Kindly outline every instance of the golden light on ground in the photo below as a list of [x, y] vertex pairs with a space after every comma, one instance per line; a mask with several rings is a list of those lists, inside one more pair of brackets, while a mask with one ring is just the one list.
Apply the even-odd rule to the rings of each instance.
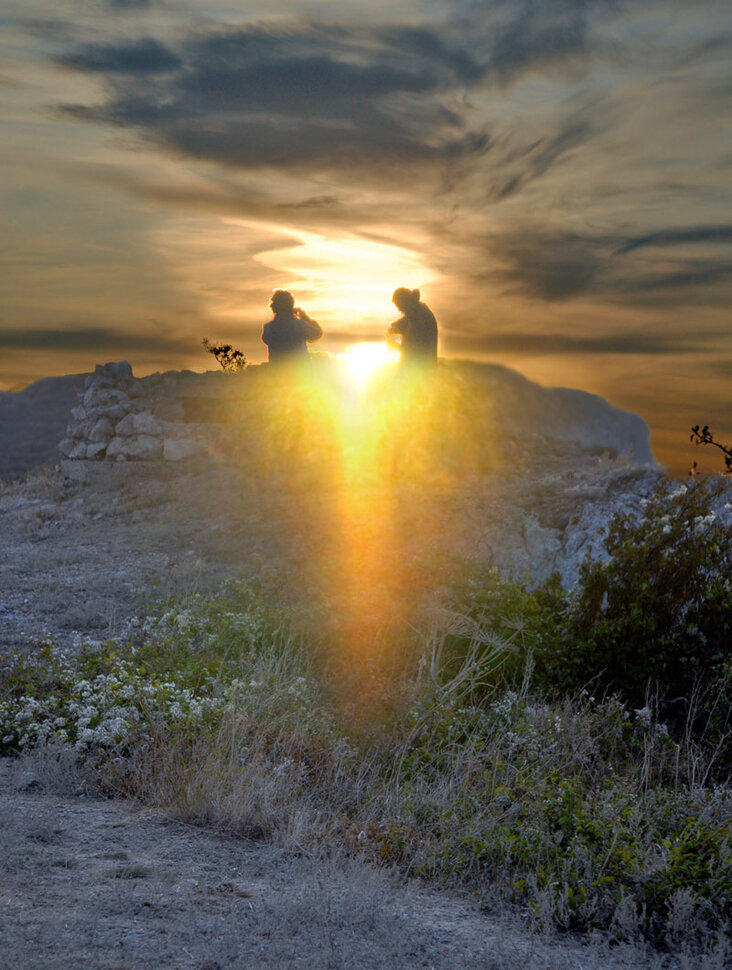
[[399, 351], [383, 342], [361, 342], [352, 345], [336, 356], [347, 366], [350, 375], [358, 386], [362, 386], [379, 373], [386, 367], [396, 364], [399, 360]]

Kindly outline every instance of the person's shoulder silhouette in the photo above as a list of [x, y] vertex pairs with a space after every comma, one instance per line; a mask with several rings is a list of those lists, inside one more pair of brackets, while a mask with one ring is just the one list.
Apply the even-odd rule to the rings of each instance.
[[418, 362], [422, 363], [437, 362], [437, 348], [438, 328], [435, 316], [426, 304], [421, 301], [419, 288], [411, 290], [405, 287], [401, 287], [394, 291], [392, 301], [403, 315], [391, 325], [387, 333], [389, 337], [399, 337], [399, 346], [403, 363]]
[[319, 339], [323, 332], [319, 324], [308, 316], [303, 310], [295, 306], [293, 294], [286, 290], [275, 290], [270, 301], [270, 308], [273, 314], [273, 319], [264, 325], [261, 339], [267, 345], [270, 363], [300, 359], [308, 356], [307, 343]]

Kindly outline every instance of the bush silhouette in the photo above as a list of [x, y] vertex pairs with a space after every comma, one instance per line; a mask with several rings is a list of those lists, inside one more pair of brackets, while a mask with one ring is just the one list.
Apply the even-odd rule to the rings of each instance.
[[[719, 449], [723, 454], [727, 474], [732, 474], [732, 447], [727, 446], [714, 439], [713, 433], [707, 424], [700, 429], [700, 425], [695, 425], [691, 430], [690, 441], [696, 444], [709, 444]], [[696, 462], [693, 463], [692, 472], [696, 469]]]
[[202, 338], [202, 344], [206, 351], [213, 355], [222, 368], [225, 373], [238, 373], [246, 367], [247, 362], [244, 354], [239, 350], [234, 348], [229, 344], [214, 344], [206, 338]]

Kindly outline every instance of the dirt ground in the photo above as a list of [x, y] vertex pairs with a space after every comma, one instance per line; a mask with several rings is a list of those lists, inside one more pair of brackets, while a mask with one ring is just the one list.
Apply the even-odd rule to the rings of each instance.
[[[691, 966], [667, 957], [531, 935], [521, 917], [482, 913], [472, 900], [430, 890], [353, 862], [288, 855], [273, 846], [232, 840], [211, 830], [194, 828], [122, 801], [101, 800], [84, 791], [73, 768], [39, 763], [0, 760], [0, 970], [88, 968], [92, 970], [202, 970], [420, 968], [517, 970], [611, 970]], [[265, 488], [235, 470], [180, 470], [146, 477], [140, 468], [91, 483], [68, 481], [55, 471], [0, 490], [0, 654], [15, 649], [33, 651], [46, 632], [61, 646], [71, 646], [78, 635], [99, 639], [123, 629], [131, 617], [142, 615], [153, 600], [188, 590], [212, 593], [226, 580], [248, 573], [292, 580], [313, 572], [339, 543], [327, 497], [300, 481], [298, 494], [272, 474]], [[434, 508], [406, 502], [401, 520], [435, 521], [461, 555], [478, 530], [466, 517], [464, 497]], [[465, 525], [463, 537], [448, 530], [452, 511]]]
[[[415, 496], [408, 488], [384, 500], [378, 516], [362, 501], [342, 513], [343, 498], [335, 484], [273, 471], [254, 480], [245, 470], [223, 464], [197, 467], [145, 467], [144, 463], [84, 463], [101, 472], [88, 481], [71, 481], [56, 470], [34, 476], [23, 483], [0, 486], [0, 652], [32, 649], [33, 642], [48, 634], [58, 646], [69, 647], [79, 635], [97, 640], [124, 631], [131, 617], [144, 615], [150, 603], [187, 591], [213, 593], [229, 579], [252, 577], [272, 588], [299, 590], [327, 600], [345, 589], [345, 573], [359, 574], [361, 585], [393, 587], [384, 594], [398, 599], [400, 592], [393, 582], [408, 561], [444, 577], [446, 561], [480, 553], [479, 544], [497, 502], [495, 494], [482, 507], [477, 497], [445, 490]], [[353, 562], [352, 551], [359, 546], [371, 551], [370, 561]]]
[[0, 860], [0, 963], [1, 970], [142, 970], [153, 966], [157, 970], [366, 970], [428, 968], [439, 970], [637, 970], [665, 965], [660, 960], [629, 949], [608, 950], [529, 934], [515, 918], [483, 914], [472, 900], [406, 883], [390, 873], [345, 860], [335, 861], [286, 854], [271, 845], [246, 843], [182, 823], [118, 800], [101, 800], [80, 792], [72, 770], [4, 759], [0, 761], [0, 821], [3, 849]]
[[139, 465], [128, 470], [111, 467], [119, 474], [86, 482], [71, 481], [56, 471], [34, 476], [24, 483], [0, 487], [0, 650], [27, 649], [32, 641], [48, 633], [59, 646], [70, 646], [76, 635], [98, 639], [123, 631], [130, 617], [143, 615], [150, 603], [185, 591], [214, 592], [228, 579], [265, 569], [274, 570], [283, 554], [282, 541], [295, 542], [297, 531], [288, 529], [285, 513], [267, 514], [273, 499], [243, 490], [241, 476], [221, 468], [214, 473], [176, 469], [148, 476]]

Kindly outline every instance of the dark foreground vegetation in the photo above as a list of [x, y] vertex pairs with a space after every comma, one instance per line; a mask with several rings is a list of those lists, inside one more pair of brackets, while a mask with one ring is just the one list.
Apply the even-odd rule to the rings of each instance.
[[0, 676], [0, 750], [8, 756], [37, 746], [74, 748], [90, 776], [108, 793], [123, 793], [195, 822], [214, 823], [245, 837], [272, 839], [284, 846], [358, 855], [436, 880], [470, 887], [489, 908], [499, 899], [515, 901], [539, 926], [603, 932], [617, 940], [644, 937], [663, 947], [720, 951], [732, 917], [732, 738], [732, 530], [712, 512], [713, 487], [698, 481], [690, 488], [666, 486], [636, 514], [615, 518], [608, 537], [609, 563], [586, 562], [577, 588], [569, 593], [553, 581], [538, 588], [503, 580], [492, 570], [472, 568], [452, 583], [440, 606], [358, 636], [325, 606], [285, 604], [275, 587], [231, 584], [217, 598], [169, 602], [138, 621], [124, 639], [86, 646], [65, 657], [48, 642], [32, 659], [5, 657]]

